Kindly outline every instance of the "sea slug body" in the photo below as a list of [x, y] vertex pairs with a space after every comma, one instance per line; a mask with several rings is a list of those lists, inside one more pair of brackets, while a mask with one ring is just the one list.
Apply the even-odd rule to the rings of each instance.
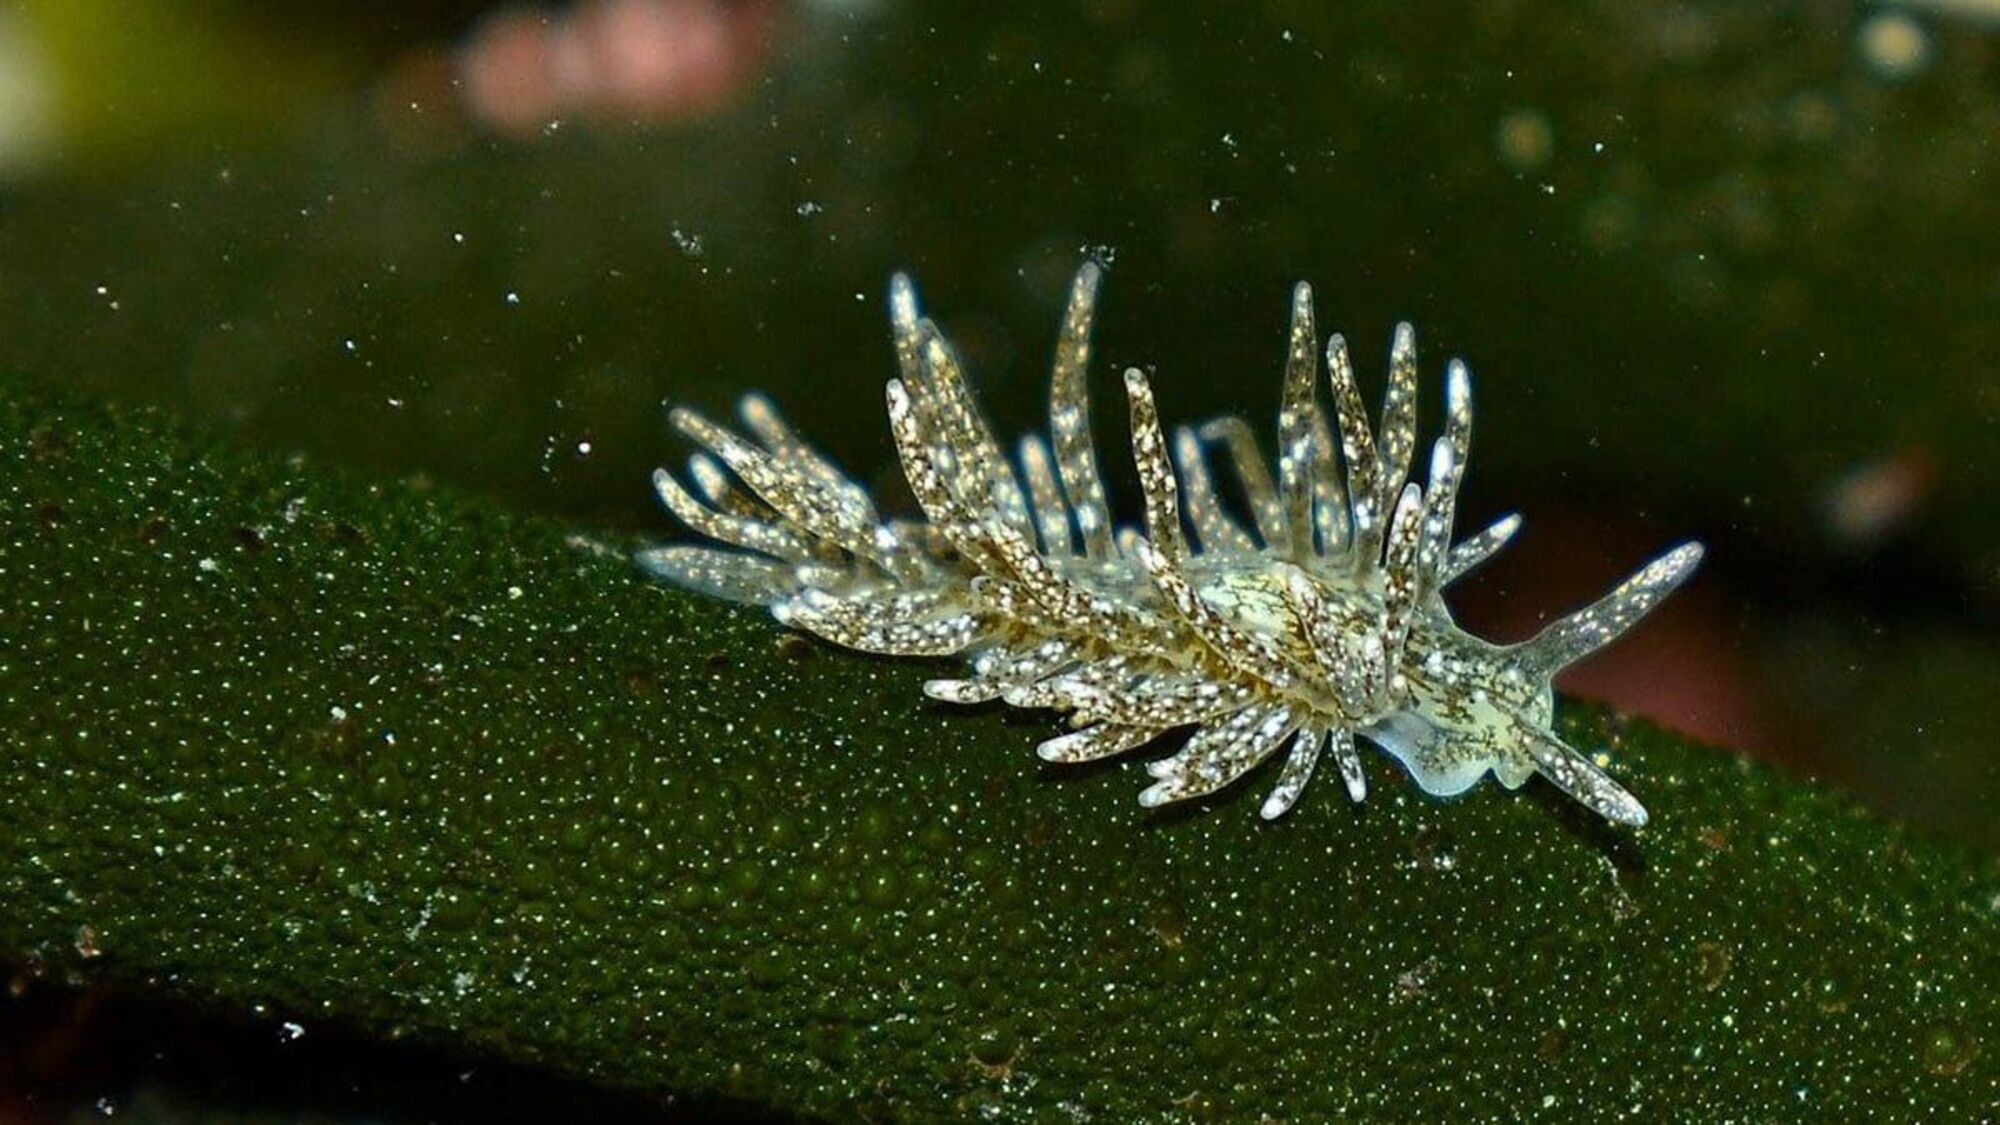
[[[653, 478], [665, 506], [689, 528], [729, 549], [674, 544], [640, 552], [637, 562], [656, 577], [715, 596], [768, 606], [779, 621], [849, 648], [892, 655], [966, 657], [970, 674], [925, 684], [933, 699], [1067, 711], [1071, 729], [1036, 748], [1047, 762], [1083, 762], [1121, 754], [1187, 727], [1194, 730], [1172, 755], [1148, 763], [1147, 807], [1213, 794], [1285, 751], [1261, 815], [1285, 814], [1326, 756], [1354, 801], [1367, 793], [1357, 736], [1393, 755], [1428, 793], [1462, 793], [1489, 772], [1510, 789], [1537, 773], [1609, 821], [1643, 826], [1646, 809], [1600, 767], [1552, 733], [1552, 675], [1621, 635], [1693, 572], [1703, 548], [1688, 542], [1646, 565], [1603, 598], [1516, 645], [1494, 645], [1459, 629], [1442, 599], [1446, 586], [1495, 554], [1521, 526], [1514, 515], [1454, 544], [1453, 508], [1470, 452], [1471, 375], [1457, 359], [1446, 365], [1444, 433], [1431, 446], [1424, 482], [1409, 479], [1416, 450], [1417, 357], [1411, 327], [1397, 326], [1380, 425], [1370, 428], [1343, 338], [1318, 346], [1309, 286], [1294, 289], [1274, 477], [1238, 418], [1163, 433], [1148, 378], [1136, 368], [1124, 373], [1145, 530], [1113, 525], [1092, 444], [1084, 383], [1100, 269], [1088, 263], [1076, 274], [1055, 355], [1048, 436], [1026, 435], [1010, 461], [974, 402], [959, 360], [899, 274], [889, 294], [899, 376], [886, 384], [888, 416], [899, 458], [925, 519], [884, 521], [866, 492], [795, 435], [762, 395], [745, 396], [739, 412], [753, 442], [682, 407], [672, 423], [702, 449], [688, 463], [688, 487], [662, 469]], [[1228, 467], [1247, 500], [1247, 521], [1232, 516], [1217, 494], [1211, 468]], [[1332, 425], [1316, 391], [1322, 369], [1331, 388]]]

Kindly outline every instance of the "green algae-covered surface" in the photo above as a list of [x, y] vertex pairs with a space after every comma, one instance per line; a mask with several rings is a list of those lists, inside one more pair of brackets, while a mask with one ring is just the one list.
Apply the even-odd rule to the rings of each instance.
[[150, 415], [9, 388], [0, 401], [0, 956], [82, 978], [162, 987], [231, 1007], [435, 1040], [645, 1089], [745, 1097], [779, 1109], [840, 1117], [1080, 1119], [1530, 1116], [1703, 1120], [1811, 1117], [1977, 1120], [2000, 1107], [2000, 868], [1733, 757], [1580, 707], [1564, 710], [1565, 735], [1606, 749], [1655, 820], [1638, 833], [1610, 832], [1540, 785], [1437, 803], [1371, 758], [1372, 798], [1357, 808], [1321, 788], [1285, 821], [1264, 825], [1242, 794], [1164, 816], [1140, 811], [1134, 762], [1065, 775], [1030, 753], [1050, 719], [943, 709], [917, 691], [932, 667], [871, 661], [785, 636], [765, 618], [639, 582], [622, 550], [422, 486], [379, 484], [213, 444]]

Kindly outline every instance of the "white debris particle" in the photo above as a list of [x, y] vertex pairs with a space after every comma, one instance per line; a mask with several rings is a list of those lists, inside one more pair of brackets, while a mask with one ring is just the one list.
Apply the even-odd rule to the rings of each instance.
[[697, 233], [685, 231], [677, 225], [670, 230], [670, 235], [682, 253], [691, 258], [701, 258], [705, 252], [705, 245], [702, 236]]

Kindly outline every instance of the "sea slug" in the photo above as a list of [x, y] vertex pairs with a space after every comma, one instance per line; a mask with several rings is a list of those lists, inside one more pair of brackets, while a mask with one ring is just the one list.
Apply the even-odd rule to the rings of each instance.
[[[1457, 359], [1446, 365], [1444, 433], [1431, 445], [1425, 481], [1413, 480], [1418, 373], [1413, 330], [1397, 326], [1380, 425], [1370, 429], [1343, 338], [1331, 335], [1320, 358], [1309, 286], [1294, 290], [1273, 479], [1247, 426], [1232, 417], [1164, 434], [1147, 376], [1135, 368], [1124, 373], [1136, 464], [1144, 498], [1144, 529], [1114, 526], [1092, 446], [1084, 380], [1100, 269], [1088, 263], [1076, 274], [1055, 355], [1048, 436], [1026, 435], [1010, 461], [974, 402], [959, 359], [898, 274], [889, 297], [899, 375], [886, 385], [889, 428], [924, 520], [882, 519], [868, 494], [794, 434], [762, 395], [745, 396], [739, 413], [754, 442], [682, 407], [672, 423], [702, 448], [687, 467], [691, 490], [662, 469], [653, 478], [666, 507], [694, 531], [730, 549], [675, 544], [642, 551], [637, 561], [653, 575], [711, 595], [768, 606], [778, 621], [850, 648], [891, 655], [967, 658], [969, 675], [925, 684], [933, 699], [1067, 711], [1071, 729], [1036, 748], [1050, 763], [1100, 760], [1194, 727], [1172, 754], [1148, 763], [1147, 807], [1213, 794], [1290, 746], [1260, 813], [1271, 819], [1289, 810], [1325, 755], [1356, 802], [1367, 792], [1356, 736], [1392, 754], [1430, 794], [1459, 794], [1489, 772], [1510, 789], [1537, 773], [1609, 821], [1643, 826], [1646, 809], [1592, 760], [1552, 733], [1552, 674], [1617, 638], [1693, 572], [1703, 548], [1689, 542], [1648, 563], [1609, 594], [1516, 645], [1495, 645], [1460, 630], [1442, 599], [1446, 586], [1497, 552], [1521, 526], [1514, 515], [1454, 544], [1453, 508], [1470, 452], [1471, 375]], [[1249, 511], [1239, 520], [1220, 499], [1211, 472], [1225, 465], [1235, 474]], [[1334, 408], [1331, 427], [1316, 388], [1323, 368]]]

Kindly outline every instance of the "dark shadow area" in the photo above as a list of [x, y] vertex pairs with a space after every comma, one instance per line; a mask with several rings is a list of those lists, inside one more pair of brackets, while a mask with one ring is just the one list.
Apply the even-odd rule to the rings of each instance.
[[85, 1120], [375, 1122], [385, 1125], [438, 1121], [591, 1121], [595, 1125], [711, 1121], [758, 1125], [797, 1121], [733, 1101], [649, 1096], [610, 1090], [534, 1067], [469, 1057], [427, 1044], [384, 1042], [324, 1022], [301, 1025], [285, 1018], [242, 1019], [187, 1000], [107, 988], [77, 989], [45, 982], [27, 983], [15, 976], [0, 1010], [0, 1121], [24, 1123]]

